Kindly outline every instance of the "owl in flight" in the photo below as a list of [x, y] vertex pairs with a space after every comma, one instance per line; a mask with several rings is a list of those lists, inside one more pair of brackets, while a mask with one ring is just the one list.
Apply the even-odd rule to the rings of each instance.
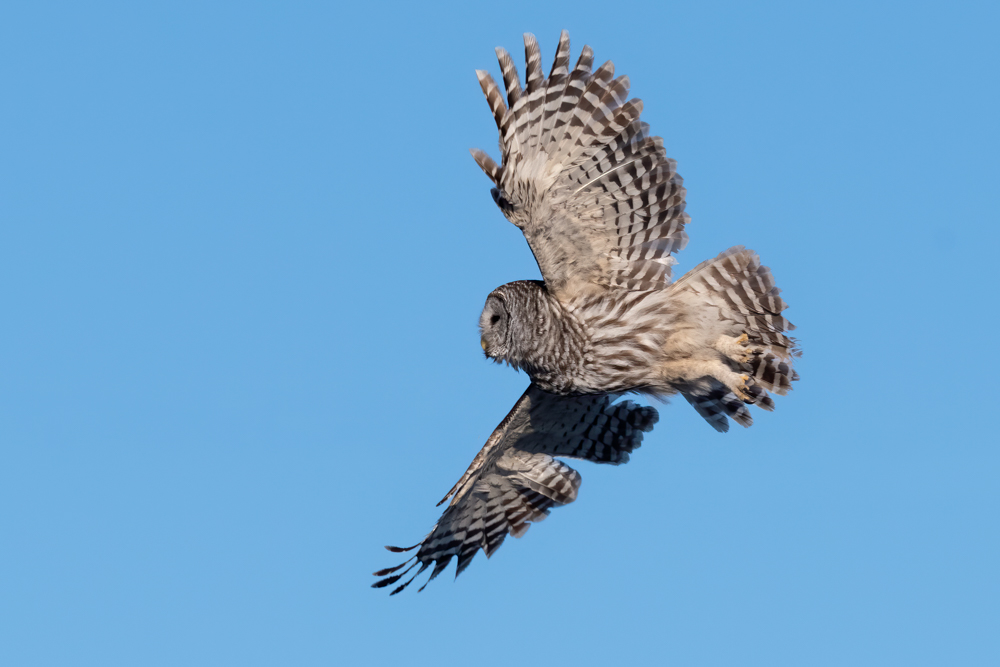
[[408, 549], [388, 547], [392, 552], [419, 549], [409, 562], [379, 571], [375, 588], [394, 584], [419, 563], [418, 572], [392, 592], [399, 592], [433, 562], [432, 580], [457, 556], [457, 576], [481, 548], [490, 556], [509, 533], [518, 537], [553, 507], [574, 501], [581, 480], [578, 473], [553, 457], [579, 458], [600, 463], [622, 464], [657, 420], [655, 409], [613, 400], [630, 391], [661, 399], [680, 393], [714, 429], [726, 432], [729, 418], [746, 427], [753, 422], [747, 405], [773, 410], [772, 392], [783, 396], [798, 377], [791, 364], [799, 352], [796, 341], [785, 334], [794, 328], [780, 313], [786, 308], [771, 274], [752, 250], [733, 247], [671, 282], [672, 253], [686, 245], [685, 191], [674, 160], [667, 158], [662, 143], [640, 119], [642, 101], [628, 98], [629, 80], [615, 75], [611, 61], [592, 71], [593, 53], [587, 45], [571, 70], [568, 33], [562, 32], [549, 77], [542, 76], [540, 51], [533, 35], [525, 35], [526, 81], [523, 88], [509, 53], [496, 49], [505, 88], [504, 92], [486, 71], [476, 72], [500, 132], [500, 166], [483, 151], [473, 150], [473, 157], [493, 183], [492, 197], [507, 219], [523, 231], [544, 281], [515, 281], [490, 293], [480, 319], [481, 345], [487, 357], [525, 371], [533, 381], [443, 502], [451, 500], [440, 520], [422, 542]]

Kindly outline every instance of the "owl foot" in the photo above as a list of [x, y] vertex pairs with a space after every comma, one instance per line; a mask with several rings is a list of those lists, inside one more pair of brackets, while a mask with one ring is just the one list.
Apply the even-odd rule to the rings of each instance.
[[664, 386], [669, 387], [692, 382], [697, 382], [705, 378], [712, 378], [723, 385], [741, 400], [750, 403], [756, 402], [761, 392], [751, 374], [734, 372], [728, 363], [720, 359], [702, 360], [684, 359], [668, 362], [661, 367], [661, 381]]
[[724, 382], [727, 386], [740, 400], [751, 402], [755, 399], [750, 392], [749, 387], [752, 383], [750, 376], [746, 374], [732, 374], [728, 382]]
[[750, 343], [747, 334], [743, 333], [740, 337], [735, 337], [723, 335], [718, 338], [714, 345], [716, 349], [727, 357], [738, 363], [746, 363], [750, 361], [754, 354], [764, 353], [765, 347]]

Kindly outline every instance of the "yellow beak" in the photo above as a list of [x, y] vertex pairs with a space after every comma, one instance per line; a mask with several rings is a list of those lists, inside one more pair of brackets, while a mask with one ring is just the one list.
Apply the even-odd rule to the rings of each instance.
[[484, 352], [486, 352], [488, 347], [485, 338], [481, 338], [481, 346]]

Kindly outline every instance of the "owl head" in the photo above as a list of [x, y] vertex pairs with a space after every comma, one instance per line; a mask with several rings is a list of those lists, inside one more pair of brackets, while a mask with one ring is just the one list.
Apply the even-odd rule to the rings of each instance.
[[486, 356], [496, 362], [505, 362], [518, 369], [530, 366], [531, 351], [536, 347], [534, 340], [545, 317], [541, 311], [542, 301], [540, 292], [544, 292], [544, 288], [539, 281], [517, 281], [502, 286], [491, 292], [487, 299], [479, 321], [482, 348]]

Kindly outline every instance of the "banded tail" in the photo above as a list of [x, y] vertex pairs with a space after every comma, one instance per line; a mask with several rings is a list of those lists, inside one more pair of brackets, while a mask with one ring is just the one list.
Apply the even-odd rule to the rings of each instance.
[[732, 371], [747, 375], [742, 398], [717, 377], [706, 376], [687, 384], [681, 392], [692, 405], [717, 431], [728, 431], [728, 417], [747, 428], [753, 422], [746, 405], [756, 405], [768, 411], [774, 410], [774, 402], [768, 392], [784, 396], [799, 377], [792, 365], [801, 352], [795, 339], [785, 333], [796, 329], [781, 313], [788, 307], [782, 298], [769, 269], [761, 264], [757, 254], [740, 246], [736, 246], [699, 265], [686, 274], [671, 287], [672, 291], [682, 292], [706, 314], [709, 321], [718, 321], [724, 338], [739, 345], [744, 358], [739, 359], [727, 349], [724, 359]]

